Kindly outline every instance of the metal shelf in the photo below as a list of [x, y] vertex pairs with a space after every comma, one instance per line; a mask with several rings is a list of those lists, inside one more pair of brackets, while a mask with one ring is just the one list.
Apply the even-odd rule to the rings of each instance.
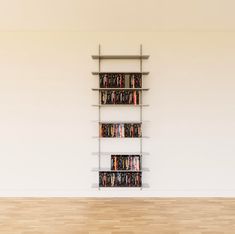
[[143, 168], [140, 170], [139, 171], [135, 170], [111, 170], [108, 168], [100, 168], [102, 169], [97, 168], [93, 168], [92, 171], [93, 172], [148, 172], [150, 171], [149, 168]]
[[100, 139], [141, 139], [146, 138], [144, 139], [149, 138], [151, 138], [147, 136], [137, 137], [104, 137], [94, 136], [91, 138]]
[[147, 91], [150, 89], [148, 88], [92, 88], [93, 91], [98, 91], [113, 90], [134, 90]]
[[149, 57], [149, 55], [92, 55], [92, 59], [148, 59]]
[[146, 121], [148, 120], [144, 121], [140, 122], [141, 121], [126, 121], [122, 120], [118, 121], [100, 121], [96, 120], [98, 121], [92, 121], [93, 123], [104, 124], [126, 124], [124, 123], [129, 124], [140, 124], [149, 122], [151, 121]]
[[[138, 155], [143, 156], [145, 155], [146, 156], [150, 154], [147, 152], [141, 152], [143, 153], [137, 152], [100, 152], [100, 155], [108, 156], [113, 155]], [[92, 152], [92, 155], [97, 156], [99, 156], [99, 152]]]
[[136, 74], [149, 75], [149, 72], [122, 72], [124, 71], [120, 72], [115, 72], [117, 71], [113, 72], [92, 72], [92, 75], [107, 74]]
[[150, 105], [146, 104], [135, 104], [137, 105], [133, 104], [95, 104], [91, 106], [96, 107], [147, 107]]
[[123, 189], [121, 188], [125, 189], [123, 188], [127, 189], [125, 188], [136, 189], [142, 189], [149, 188], [149, 185], [147, 183], [143, 183], [142, 186], [137, 187], [125, 186], [127, 187], [121, 186], [123, 187], [118, 186], [112, 187], [101, 187], [97, 184], [96, 183], [92, 185], [92, 188], [99, 189], [97, 188], [102, 189], [110, 189], [108, 188], [117, 189]]

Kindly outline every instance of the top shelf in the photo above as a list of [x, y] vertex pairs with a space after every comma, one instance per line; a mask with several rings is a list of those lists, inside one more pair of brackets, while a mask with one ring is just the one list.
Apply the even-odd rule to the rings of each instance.
[[150, 73], [148, 72], [118, 72], [114, 71], [116, 72], [92, 72], [92, 75], [107, 74], [138, 74], [147, 75]]
[[92, 55], [92, 59], [148, 59], [149, 57], [149, 55]]

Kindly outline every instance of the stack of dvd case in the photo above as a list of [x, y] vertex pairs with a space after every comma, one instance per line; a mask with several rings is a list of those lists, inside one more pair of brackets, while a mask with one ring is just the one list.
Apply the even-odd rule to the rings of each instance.
[[121, 73], [101, 73], [100, 72], [99, 77], [100, 88], [141, 88], [142, 81], [142, 77], [140, 73], [127, 73], [129, 74]]
[[131, 138], [138, 138], [142, 136], [141, 131], [141, 124], [139, 123], [119, 123], [117, 124], [104, 123], [100, 124], [100, 137], [109, 138]]

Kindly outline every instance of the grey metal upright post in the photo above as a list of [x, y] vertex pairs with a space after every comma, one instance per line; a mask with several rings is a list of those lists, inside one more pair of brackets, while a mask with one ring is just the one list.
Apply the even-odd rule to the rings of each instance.
[[142, 90], [143, 88], [143, 84], [142, 80], [143, 82], [142, 71], [142, 43], [140, 46], [140, 67], [141, 77], [141, 81], [140, 98], [139, 102], [140, 104], [140, 117], [141, 129], [140, 146], [140, 162], [141, 168], [140, 166], [141, 172], [141, 191], [142, 189], [143, 183], [142, 179], [143, 175], [142, 164], [142, 139], [143, 135], [141, 134], [143, 134], [142, 127], [143, 123], [142, 125], [142, 110], [143, 100], [142, 96], [143, 94]]
[[[101, 147], [100, 130], [101, 114], [101, 93], [99, 90], [99, 105], [98, 110], [99, 108], [98, 112], [99, 110], [98, 126], [98, 144], [99, 150], [98, 148], [99, 154], [99, 164], [98, 179], [98, 187], [100, 191], [99, 178], [100, 174], [101, 158]], [[98, 70], [98, 71], [100, 75], [101, 61], [100, 57], [101, 53], [101, 47], [99, 43], [99, 52], [98, 67], [99, 65]]]

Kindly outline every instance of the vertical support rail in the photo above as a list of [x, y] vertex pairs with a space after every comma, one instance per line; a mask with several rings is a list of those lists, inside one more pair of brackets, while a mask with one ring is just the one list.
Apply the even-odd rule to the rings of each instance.
[[[142, 130], [142, 111], [143, 99], [142, 97], [143, 93], [142, 89], [140, 91], [140, 116], [141, 130], [140, 145], [140, 162], [141, 168], [140, 168], [142, 172], [141, 173], [141, 189], [142, 191], [143, 182], [142, 177], [143, 177], [142, 173], [143, 175], [142, 166], [142, 133], [143, 135]], [[143, 84], [142, 69], [142, 43], [140, 46], [140, 64], [141, 80], [141, 88], [142, 88], [143, 88]]]
[[[99, 112], [98, 123], [99, 121], [98, 126], [98, 144], [99, 150], [98, 148], [99, 156], [99, 164], [98, 179], [98, 187], [100, 191], [99, 179], [101, 163], [101, 146], [100, 131], [101, 114], [101, 94], [99, 90], [99, 110], [98, 110]], [[100, 74], [101, 67], [101, 62], [100, 58], [101, 52], [101, 47], [99, 43], [99, 54], [98, 67], [98, 71], [99, 73]], [[99, 74], [99, 77], [100, 77], [100, 75]]]

